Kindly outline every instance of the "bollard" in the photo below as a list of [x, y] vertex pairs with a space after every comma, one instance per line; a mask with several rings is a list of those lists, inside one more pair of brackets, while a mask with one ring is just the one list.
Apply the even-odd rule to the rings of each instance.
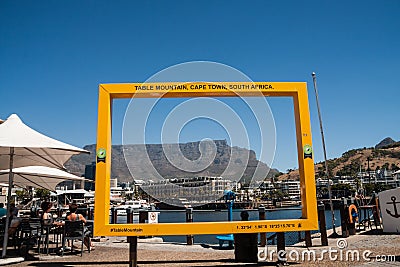
[[351, 223], [348, 224], [348, 229], [349, 235], [355, 235], [356, 233], [356, 229], [355, 222]]
[[286, 259], [285, 244], [285, 233], [283, 232], [278, 232], [277, 235], [277, 244], [278, 258], [278, 262], [281, 263], [286, 263]]
[[[262, 205], [260, 205], [258, 209], [259, 213], [259, 220], [265, 220], [266, 218], [266, 214], [265, 207]], [[260, 233], [260, 246], [264, 247], [268, 244], [267, 243], [266, 233]]]
[[140, 210], [139, 213], [139, 223], [146, 223], [146, 222], [148, 219], [148, 211], [142, 210]]
[[61, 220], [62, 216], [62, 208], [58, 206], [57, 209], [57, 214], [58, 218], [60, 218]]
[[[139, 223], [147, 223], [148, 219], [148, 211], [144, 210], [140, 210], [139, 213]], [[147, 236], [140, 236], [139, 238], [143, 239], [149, 237]]]
[[[258, 261], [258, 235], [257, 233], [253, 233], [247, 234], [243, 233], [245, 234], [236, 234], [234, 235], [235, 261], [238, 262], [242, 262], [257, 263]], [[242, 221], [247, 221], [249, 216], [248, 212], [246, 211], [242, 211], [241, 214]]]
[[130, 236], [129, 238], [128, 236], [129, 246], [129, 267], [137, 267], [137, 236]]
[[94, 207], [90, 207], [90, 216], [91, 220], [94, 220]]
[[131, 208], [127, 208], [126, 210], [127, 216], [127, 222], [128, 224], [132, 224], [133, 222], [133, 210]]
[[340, 210], [341, 224], [342, 236], [343, 238], [347, 238], [349, 236], [348, 225], [347, 227], [348, 218], [348, 214], [347, 209], [348, 211], [347, 205], [346, 205], [344, 200], [342, 200], [340, 204]]
[[116, 224], [117, 222], [117, 209], [114, 207], [112, 207], [111, 210], [111, 224]]
[[306, 247], [312, 247], [312, 244], [311, 231], [305, 231], [305, 243]]
[[319, 225], [321, 236], [321, 245], [324, 246], [328, 246], [328, 242], [326, 225], [325, 210], [325, 208], [323, 204], [319, 204], [318, 207], [318, 215]]
[[[193, 208], [187, 208], [186, 211], [186, 222], [189, 223], [193, 222]], [[193, 235], [188, 235], [186, 236], [187, 244], [188, 245], [193, 245]]]
[[[132, 224], [133, 222], [133, 210], [131, 208], [127, 208], [126, 210], [127, 216], [127, 222], [128, 224]], [[130, 245], [130, 250], [131, 248], [131, 241], [130, 236], [127, 236], [127, 241]], [[131, 251], [130, 253], [130, 258], [131, 256]], [[131, 262], [131, 259], [128, 261]], [[137, 243], [137, 240], [136, 241]]]
[[88, 220], [92, 220], [93, 218], [90, 216], [92, 215], [91, 211], [91, 207], [89, 205], [87, 208], [87, 218]]

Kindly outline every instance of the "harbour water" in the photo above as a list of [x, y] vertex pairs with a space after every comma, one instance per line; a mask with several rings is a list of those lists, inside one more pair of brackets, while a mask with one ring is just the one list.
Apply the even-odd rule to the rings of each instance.
[[[227, 210], [218, 211], [206, 210], [193, 210], [193, 222], [203, 222], [226, 221], [228, 216]], [[268, 220], [287, 219], [297, 219], [301, 217], [301, 209], [297, 208], [288, 208], [286, 209], [266, 210], [266, 216]], [[158, 210], [159, 214], [158, 218], [160, 223], [172, 223], [185, 222], [186, 215], [185, 210]], [[215, 244], [219, 243], [215, 235], [197, 235], [193, 238], [195, 243]], [[169, 242], [186, 243], [186, 236], [162, 236], [164, 241]], [[287, 233], [287, 244], [289, 245], [298, 241], [298, 233]], [[328, 229], [332, 228], [332, 215], [330, 210], [325, 210], [326, 224]], [[258, 220], [258, 210], [247, 210], [249, 214], [249, 220]], [[244, 210], [233, 210], [233, 221], [241, 221], [240, 213]], [[339, 210], [334, 210], [335, 214], [335, 225], [340, 226], [340, 217]], [[126, 223], [126, 216], [118, 216], [117, 223]], [[134, 222], [138, 222], [138, 215], [134, 215]], [[268, 237], [274, 233], [267, 233]]]

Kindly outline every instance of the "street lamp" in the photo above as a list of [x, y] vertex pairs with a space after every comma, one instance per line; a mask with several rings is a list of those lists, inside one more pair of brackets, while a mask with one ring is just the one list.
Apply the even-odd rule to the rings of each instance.
[[315, 94], [319, 120], [321, 136], [322, 141], [323, 149], [325, 164], [325, 170], [328, 181], [328, 188], [329, 198], [330, 208], [332, 216], [332, 224], [333, 232], [331, 236], [332, 238], [339, 237], [339, 236], [336, 231], [335, 220], [335, 216], [333, 207], [332, 194], [331, 186], [330, 181], [328, 168], [325, 143], [323, 128], [322, 123], [322, 119], [320, 109], [316, 79], [316, 75], [313, 71], [312, 75]]
[[370, 163], [369, 165], [370, 161], [370, 157], [367, 157], [367, 168], [368, 166], [367, 170], [368, 174], [369, 184], [371, 184], [370, 168]]

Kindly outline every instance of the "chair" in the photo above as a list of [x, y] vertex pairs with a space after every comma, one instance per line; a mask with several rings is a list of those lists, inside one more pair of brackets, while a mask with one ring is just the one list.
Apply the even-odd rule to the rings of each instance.
[[20, 224], [19, 239], [18, 245], [18, 249], [21, 250], [22, 243], [26, 245], [26, 249], [25, 256], [27, 256], [29, 249], [30, 245], [38, 245], [38, 251], [40, 251], [41, 228], [41, 224], [40, 219], [28, 219], [30, 220], [23, 219]]
[[54, 234], [53, 235], [53, 241], [57, 242], [56, 243], [56, 247], [58, 248], [58, 244], [60, 240], [60, 244], [62, 242], [62, 238], [64, 229], [64, 227], [59, 225], [54, 227], [50, 230], [50, 233]]
[[[64, 255], [65, 245], [65, 241], [71, 240], [71, 252], [73, 252], [73, 241], [76, 240], [82, 240], [81, 247], [81, 258], [83, 254], [83, 248], [85, 235], [84, 230], [84, 222], [80, 220], [76, 221], [70, 221], [66, 220], [65, 222], [63, 235], [62, 244], [62, 256]], [[90, 247], [89, 249], [89, 254], [90, 252]]]
[[0, 219], [0, 240], [2, 243], [4, 239], [5, 225]]
[[[52, 230], [53, 226], [51, 223], [52, 221], [48, 219], [44, 219], [46, 220], [41, 220], [41, 237], [44, 237], [43, 244], [43, 253], [45, 249], [47, 250], [47, 254], [49, 254], [49, 239], [50, 231]], [[40, 244], [42, 244], [42, 238], [40, 238]], [[40, 251], [39, 252], [40, 254]]]

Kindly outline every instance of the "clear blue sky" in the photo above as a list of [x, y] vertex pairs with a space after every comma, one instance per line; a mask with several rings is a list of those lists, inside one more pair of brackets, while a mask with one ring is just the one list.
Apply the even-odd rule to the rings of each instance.
[[[319, 93], [329, 158], [338, 157], [348, 149], [374, 145], [387, 136], [400, 141], [399, 125], [400, 27], [400, 1], [358, 1], [136, 1], [0, 1], [0, 117], [4, 119], [16, 112], [28, 125], [52, 137], [80, 147], [96, 142], [98, 83], [142, 82], [167, 67], [180, 63], [199, 60], [218, 62], [237, 68], [255, 81], [304, 81], [308, 82], [315, 156], [317, 161], [322, 160], [322, 151], [315, 100], [312, 88], [311, 71], [317, 72]], [[293, 113], [290, 100], [275, 100], [270, 103], [277, 126], [277, 152], [273, 166], [283, 171], [297, 166], [294, 147]], [[121, 126], [127, 101], [121, 101], [115, 104], [114, 143], [121, 143]], [[217, 127], [199, 135], [196, 126], [191, 132], [188, 125], [182, 141], [206, 137], [221, 138], [225, 134]], [[259, 153], [256, 142], [251, 148]]]

